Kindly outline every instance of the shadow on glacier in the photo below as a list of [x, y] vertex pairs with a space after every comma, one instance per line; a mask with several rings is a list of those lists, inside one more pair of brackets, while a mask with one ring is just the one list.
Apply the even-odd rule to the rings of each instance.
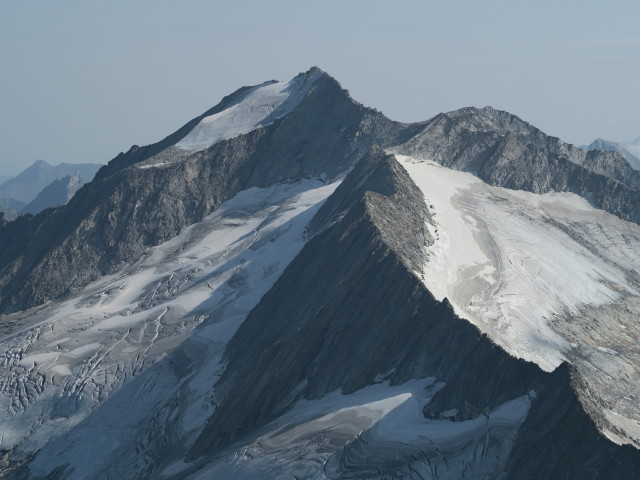
[[[98, 405], [79, 423], [52, 440], [39, 451], [32, 463], [31, 472], [34, 478], [48, 475], [61, 466], [64, 478], [105, 478], [117, 473], [126, 476], [139, 472], [153, 473], [156, 466], [169, 458], [179, 460], [185, 455], [195, 437], [192, 432], [184, 432], [180, 424], [189, 409], [190, 382], [202, 371], [220, 363], [226, 344], [253, 308], [283, 273], [287, 266], [282, 266], [280, 273], [266, 279], [257, 295], [251, 296], [250, 288], [235, 273], [204, 301], [182, 314], [177, 307], [174, 313], [186, 318], [203, 314], [207, 316], [203, 323], [194, 328], [187, 338], [164, 357], [141, 373], [134, 373], [102, 403]], [[221, 265], [209, 274], [199, 278], [177, 294], [181, 295], [193, 289], [201, 288], [224, 272], [240, 267], [246, 276], [252, 275], [252, 255], [268, 242], [277, 242], [294, 224], [306, 226], [323, 201], [286, 221]], [[75, 391], [54, 399], [49, 414], [58, 421], [68, 421], [83, 404], [83, 391]], [[202, 331], [223, 322], [230, 323], [225, 330], [224, 339], [215, 339]], [[256, 229], [243, 236], [238, 242], [245, 241], [273, 219], [274, 213], [267, 216]], [[202, 390], [209, 390], [204, 394], [210, 403], [216, 379], [209, 385], [198, 384]], [[238, 306], [233, 302], [251, 299], [251, 304]], [[212, 411], [202, 416], [201, 430]], [[296, 257], [297, 251], [289, 261]], [[221, 295], [214, 295], [220, 290]]]

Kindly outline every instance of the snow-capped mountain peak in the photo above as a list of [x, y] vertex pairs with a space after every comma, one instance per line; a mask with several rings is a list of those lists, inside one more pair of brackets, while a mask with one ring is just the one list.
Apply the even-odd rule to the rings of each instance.
[[265, 126], [286, 115], [295, 108], [308, 92], [314, 83], [323, 73], [317, 69], [313, 69], [308, 72], [299, 75], [287, 82], [269, 81], [250, 89], [234, 104], [220, 112], [203, 118], [194, 129], [175, 145], [181, 149], [193, 152], [205, 149], [222, 140], [228, 139], [248, 132], [261, 126]]

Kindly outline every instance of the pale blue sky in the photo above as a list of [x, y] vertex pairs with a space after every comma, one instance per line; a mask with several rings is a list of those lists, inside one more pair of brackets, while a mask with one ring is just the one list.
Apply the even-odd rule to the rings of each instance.
[[274, 79], [286, 80], [316, 64], [340, 81], [356, 100], [378, 109], [394, 120], [419, 121], [458, 107], [488, 105], [510, 111], [547, 132], [572, 143], [588, 143], [598, 136], [613, 140], [631, 140], [640, 135], [640, 1], [596, 1], [388, 1], [318, 0], [313, 2], [276, 0], [205, 1], [201, 0], [73, 1], [0, 2], [0, 174], [14, 174], [36, 160], [104, 163], [134, 144], [149, 144], [162, 138], [240, 86]]

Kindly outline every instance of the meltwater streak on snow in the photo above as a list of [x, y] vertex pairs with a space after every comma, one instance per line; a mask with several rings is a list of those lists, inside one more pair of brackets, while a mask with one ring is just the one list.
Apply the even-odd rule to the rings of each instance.
[[299, 104], [321, 73], [315, 72], [308, 76], [304, 73], [287, 82], [269, 82], [253, 88], [237, 103], [218, 113], [208, 116], [201, 120], [197, 126], [180, 141], [175, 145], [179, 148], [193, 152], [205, 149], [222, 140], [231, 138], [246, 133], [260, 126], [265, 126], [286, 115]]
[[[398, 159], [424, 194], [435, 215], [434, 245], [427, 250], [429, 258], [424, 267], [423, 282], [438, 299], [448, 298], [459, 315], [471, 321], [513, 355], [535, 362], [549, 372], [559, 365], [570, 345], [550, 328], [549, 324], [554, 318], [577, 314], [585, 304], [604, 305], [619, 299], [625, 294], [639, 295], [638, 287], [630, 277], [630, 272], [640, 272], [640, 227], [593, 208], [581, 197], [568, 193], [536, 194], [489, 186], [470, 173], [455, 171], [429, 161], [421, 161], [398, 155]], [[589, 236], [575, 226], [574, 222], [588, 226]]]
[[[182, 426], [183, 441], [194, 438], [211, 412], [210, 397], [215, 380], [220, 373], [220, 358], [224, 346], [251, 310], [305, 243], [304, 229], [317, 209], [336, 187], [317, 180], [307, 180], [294, 184], [280, 185], [264, 189], [254, 188], [241, 192], [200, 223], [193, 225], [172, 240], [150, 249], [145, 257], [127, 269], [94, 282], [73, 298], [38, 311], [29, 319], [31, 326], [0, 340], [0, 347], [4, 353], [0, 358], [0, 449], [5, 450], [18, 445], [20, 450], [29, 453], [44, 447], [32, 465], [33, 470], [45, 476], [51, 466], [69, 464], [76, 468], [71, 478], [91, 478], [101, 462], [87, 461], [98, 452], [105, 460], [127, 441], [134, 442], [140, 425], [147, 425], [157, 405], [164, 405], [172, 395], [186, 395], [190, 401], [176, 407], [175, 417]], [[183, 384], [144, 379], [143, 373], [187, 340], [202, 352]], [[100, 416], [100, 405], [138, 377], [145, 384], [138, 387], [136, 408], [111, 403], [109, 408], [127, 410], [130, 414], [114, 423], [107, 414]], [[20, 326], [27, 312], [9, 315], [5, 319]], [[55, 437], [77, 427], [56, 443]], [[95, 427], [102, 432], [95, 439]]]

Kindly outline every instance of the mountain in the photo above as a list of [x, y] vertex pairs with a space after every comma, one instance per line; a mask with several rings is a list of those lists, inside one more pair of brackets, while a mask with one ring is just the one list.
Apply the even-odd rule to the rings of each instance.
[[66, 204], [86, 182], [77, 171], [73, 176], [69, 175], [61, 179], [55, 180], [41, 191], [36, 197], [19, 211], [19, 214], [36, 214], [47, 208], [60, 206]]
[[460, 109], [417, 124], [397, 123], [354, 101], [335, 79], [315, 67], [291, 80], [241, 88], [155, 145], [133, 147], [110, 162], [65, 205], [0, 226], [0, 373], [1, 475], [6, 478], [300, 478], [333, 479], [581, 478], [628, 479], [640, 469], [640, 327], [636, 321], [640, 310], [640, 175], [617, 152], [584, 151], [547, 135], [513, 115], [487, 107]]
[[632, 142], [625, 142], [621, 143], [604, 140], [599, 138], [590, 144], [590, 145], [579, 147], [586, 150], [594, 150], [611, 151], [620, 153], [635, 170], [640, 170], [640, 143], [638, 143], [639, 137]]
[[73, 176], [76, 173], [80, 173], [81, 177], [88, 180], [92, 179], [98, 170], [103, 165], [95, 164], [75, 164], [63, 163], [54, 166], [49, 164], [43, 160], [38, 160], [29, 167], [16, 176], [9, 179], [0, 184], [0, 198], [4, 198], [16, 200], [26, 204], [32, 201], [41, 191], [55, 180], [64, 178], [69, 175]]
[[213, 117], [255, 90], [271, 84], [241, 90], [223, 100], [219, 105], [157, 144], [141, 148], [135, 147], [118, 156], [96, 175], [96, 179], [76, 194], [66, 208], [47, 215], [17, 219], [0, 236], [0, 312], [29, 308], [61, 295], [66, 295], [103, 275], [116, 272], [126, 263], [136, 260], [150, 247], [169, 240], [189, 225], [199, 221], [241, 190], [316, 177], [334, 179], [341, 175], [376, 142], [384, 144], [402, 139], [405, 129], [381, 115], [352, 101], [335, 80], [319, 72], [312, 71], [282, 88], [299, 88], [297, 82], [312, 83], [307, 94], [288, 115], [275, 120], [271, 125], [222, 141], [203, 151], [194, 152], [174, 145], [203, 119]]

